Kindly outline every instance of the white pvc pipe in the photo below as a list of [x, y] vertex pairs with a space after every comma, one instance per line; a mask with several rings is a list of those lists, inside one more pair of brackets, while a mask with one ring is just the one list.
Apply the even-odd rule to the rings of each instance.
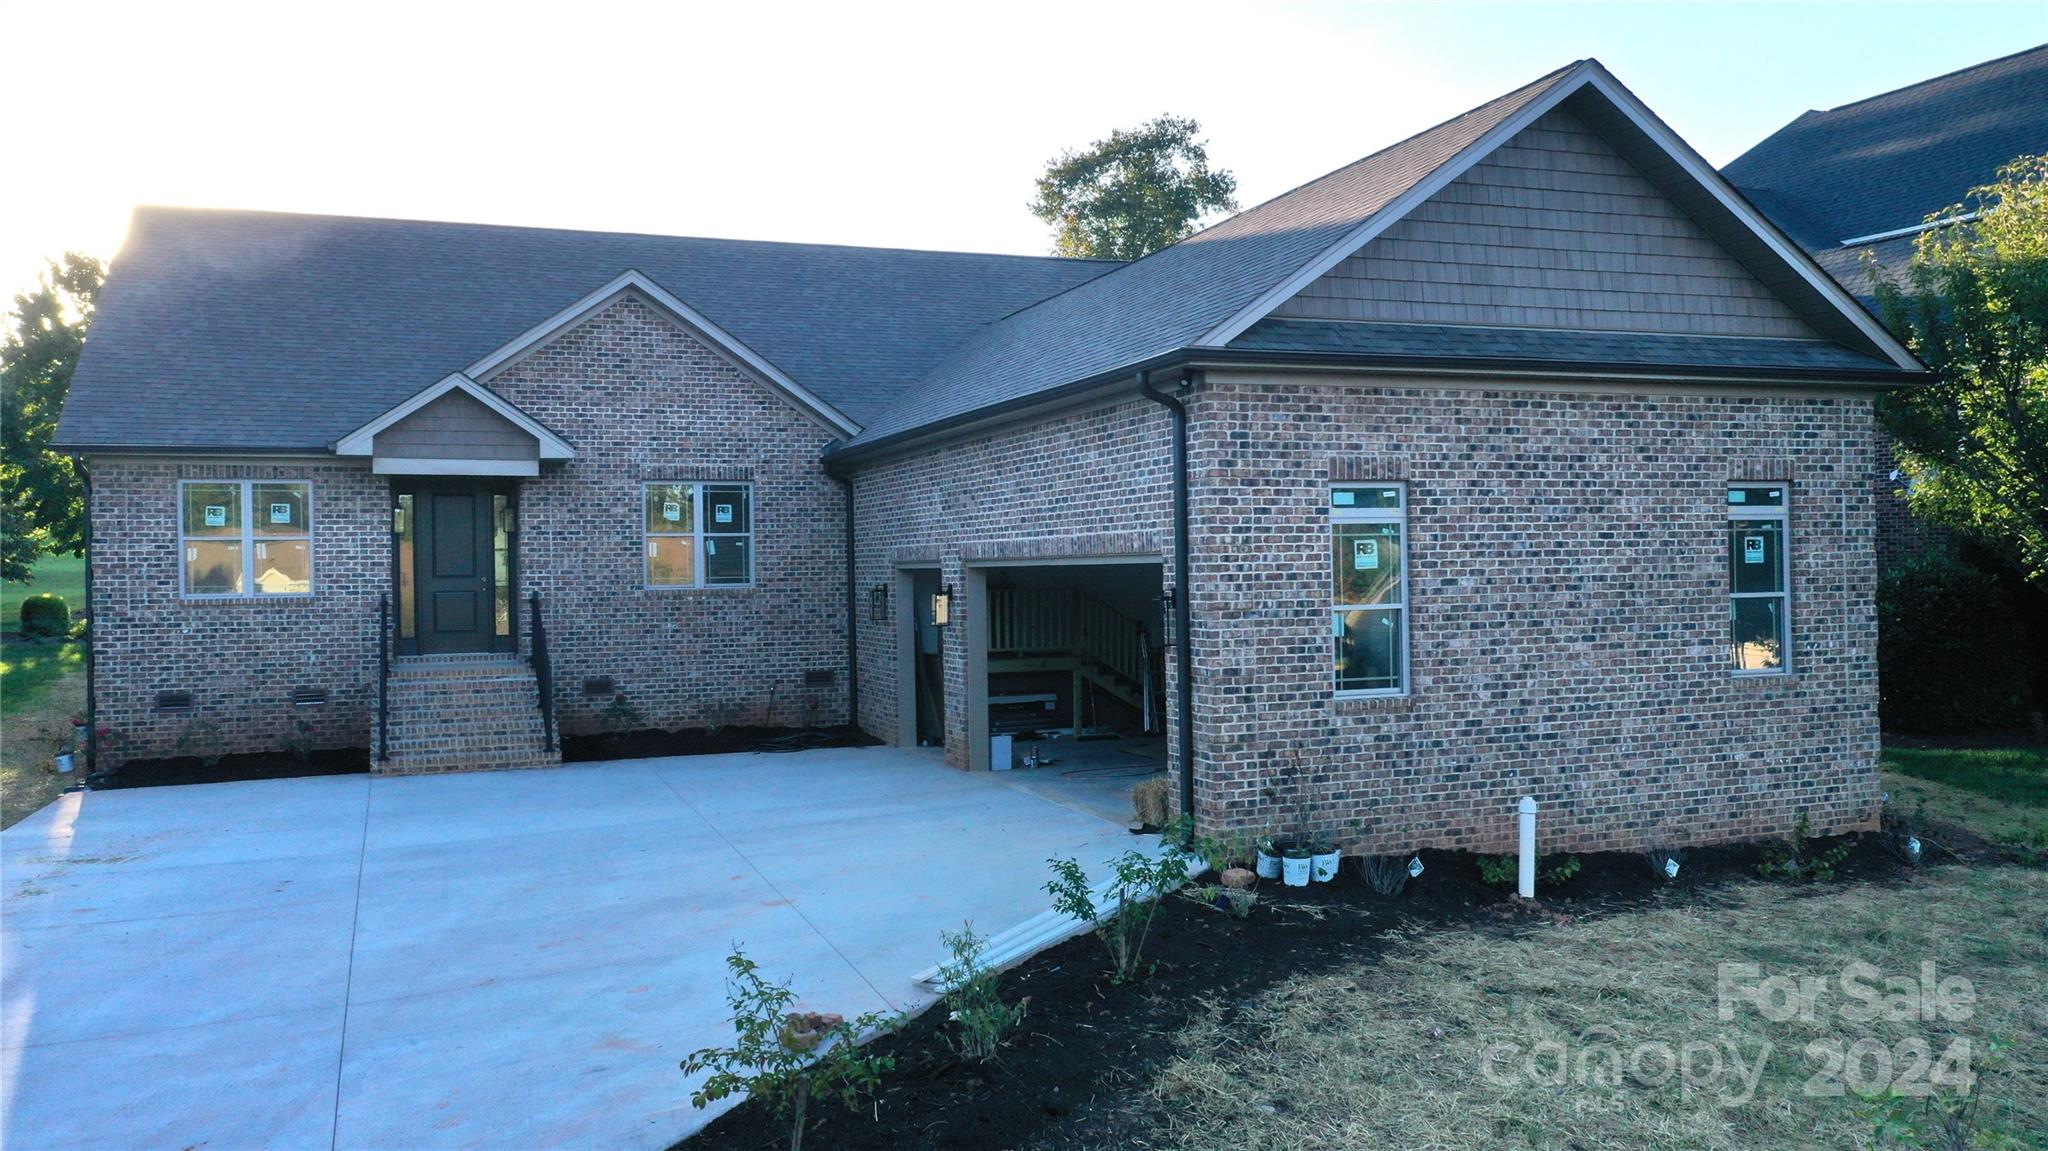
[[1523, 899], [1534, 899], [1536, 868], [1536, 821], [1537, 805], [1533, 797], [1523, 796], [1519, 803], [1519, 861], [1518, 892]]

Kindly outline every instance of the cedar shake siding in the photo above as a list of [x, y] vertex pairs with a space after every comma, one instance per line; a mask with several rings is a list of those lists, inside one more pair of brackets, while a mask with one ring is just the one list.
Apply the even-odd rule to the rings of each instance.
[[[650, 727], [677, 729], [723, 724], [794, 726], [845, 722], [844, 496], [819, 463], [835, 434], [638, 297], [628, 295], [487, 380], [491, 389], [576, 446], [579, 454], [519, 486], [518, 593], [541, 592], [554, 670], [557, 714], [569, 734], [598, 730], [611, 697], [582, 695], [584, 678], [609, 676]], [[725, 481], [752, 484], [754, 583], [745, 587], [648, 588], [643, 485], [666, 481]], [[805, 686], [805, 671], [833, 672], [830, 685]]]
[[[1872, 412], [1868, 398], [1414, 388], [1213, 377], [1192, 405], [1197, 808], [1206, 827], [1295, 830], [1295, 812], [1352, 851], [1394, 852], [1429, 846], [1499, 852], [1513, 847], [1516, 798], [1533, 794], [1542, 805], [1543, 851], [1703, 843], [1784, 833], [1804, 811], [1820, 834], [1867, 825], [1879, 799], [1872, 493], [1866, 481]], [[1406, 483], [1412, 678], [1406, 698], [1337, 699], [1332, 692], [1330, 486], [1333, 480]], [[1744, 479], [1788, 482], [1791, 494], [1792, 674], [1749, 678], [1730, 674], [1726, 485]]]
[[374, 453], [377, 457], [424, 460], [479, 460], [528, 461], [538, 459], [539, 440], [514, 425], [466, 392], [450, 391], [374, 436]]
[[[942, 582], [956, 589], [954, 624], [947, 629], [944, 653], [946, 757], [955, 767], [967, 767], [966, 617], [971, 610], [963, 564], [1023, 559], [1150, 556], [1162, 558], [1164, 586], [1172, 586], [1170, 430], [1165, 411], [1149, 401], [1133, 400], [1003, 428], [862, 466], [853, 474], [858, 542], [857, 588], [892, 587], [889, 619], [879, 621], [864, 612], [859, 622], [860, 724], [869, 734], [894, 744], [899, 736], [897, 615], [918, 607], [894, 600], [895, 573], [902, 567], [939, 565]], [[1171, 717], [1175, 689], [1172, 659], [1167, 660], [1167, 697]]]
[[1632, 331], [1674, 334], [1811, 338], [1816, 334], [1697, 224], [1568, 110], [1552, 110], [1271, 314], [1291, 318]]

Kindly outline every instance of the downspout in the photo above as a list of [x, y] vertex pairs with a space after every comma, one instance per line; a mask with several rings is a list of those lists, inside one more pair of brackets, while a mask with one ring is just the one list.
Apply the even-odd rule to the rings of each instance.
[[[1173, 424], [1172, 445], [1176, 586], [1173, 597], [1177, 669], [1178, 756], [1180, 765], [1180, 814], [1194, 816], [1193, 670], [1190, 597], [1189, 477], [1187, 455], [1187, 411], [1183, 402], [1167, 390], [1154, 390], [1149, 371], [1140, 371], [1136, 379], [1140, 392], [1148, 399], [1169, 409]], [[1184, 388], [1192, 382], [1192, 372], [1182, 372], [1181, 381]]]
[[845, 589], [846, 639], [847, 661], [846, 675], [848, 698], [847, 723], [850, 729], [859, 730], [858, 714], [859, 710], [858, 633], [854, 486], [852, 478], [827, 466], [825, 473], [843, 488], [845, 495], [844, 528], [844, 545], [846, 554]]
[[86, 624], [84, 663], [85, 667], [85, 778], [89, 779], [96, 769], [98, 745], [98, 728], [96, 720], [96, 661], [95, 654], [100, 628], [93, 609], [93, 506], [91, 474], [82, 456], [74, 454], [69, 457], [82, 482], [85, 514], [85, 530], [83, 543], [84, 563], [84, 601]]

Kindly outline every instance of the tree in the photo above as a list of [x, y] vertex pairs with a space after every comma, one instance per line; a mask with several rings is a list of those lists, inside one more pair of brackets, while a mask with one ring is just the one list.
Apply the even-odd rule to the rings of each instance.
[[2013, 562], [2033, 585], [2048, 591], [2048, 156], [2019, 157], [2000, 170], [1994, 183], [1971, 190], [1969, 200], [1928, 218], [1958, 221], [1920, 233], [1903, 287], [1877, 268], [1876, 291], [1884, 317], [1936, 374], [1933, 384], [1894, 392], [1879, 404], [1882, 425], [1897, 440], [1914, 512], [1979, 540]]
[[71, 461], [49, 449], [105, 273], [99, 260], [68, 252], [61, 262], [51, 262], [36, 291], [15, 296], [12, 327], [0, 349], [0, 500], [0, 578], [26, 583], [31, 577], [31, 566], [42, 552], [77, 553], [86, 540], [83, 484]]
[[1133, 130], [1119, 129], [1081, 151], [1066, 151], [1050, 162], [1036, 183], [1037, 195], [1030, 207], [1034, 215], [1056, 228], [1054, 253], [1064, 256], [1133, 260], [1190, 236], [1206, 213], [1235, 210], [1236, 180], [1228, 170], [1209, 168], [1205, 145], [1196, 139], [1201, 126], [1193, 119], [1163, 115]]

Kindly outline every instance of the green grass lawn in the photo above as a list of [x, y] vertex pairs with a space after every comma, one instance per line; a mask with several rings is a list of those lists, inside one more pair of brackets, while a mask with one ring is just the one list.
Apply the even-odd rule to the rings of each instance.
[[84, 608], [84, 564], [81, 557], [57, 556], [38, 561], [33, 584], [0, 583], [0, 706], [0, 829], [11, 825], [45, 805], [80, 776], [59, 776], [48, 769], [58, 745], [70, 736], [70, 718], [84, 712], [84, 644], [70, 641], [22, 639], [18, 627], [19, 604], [28, 596], [46, 591], [64, 595], [76, 617]]
[[2048, 747], [1959, 747], [1887, 746], [1882, 757], [1886, 786], [1899, 810], [1922, 813], [1933, 822], [1964, 827], [1985, 839], [2039, 849], [2048, 848]]
[[85, 564], [82, 556], [46, 556], [33, 565], [33, 582], [26, 584], [11, 582], [0, 583], [0, 635], [13, 636], [19, 634], [19, 612], [22, 601], [33, 595], [48, 593], [61, 595], [66, 599], [74, 620], [85, 611]]

